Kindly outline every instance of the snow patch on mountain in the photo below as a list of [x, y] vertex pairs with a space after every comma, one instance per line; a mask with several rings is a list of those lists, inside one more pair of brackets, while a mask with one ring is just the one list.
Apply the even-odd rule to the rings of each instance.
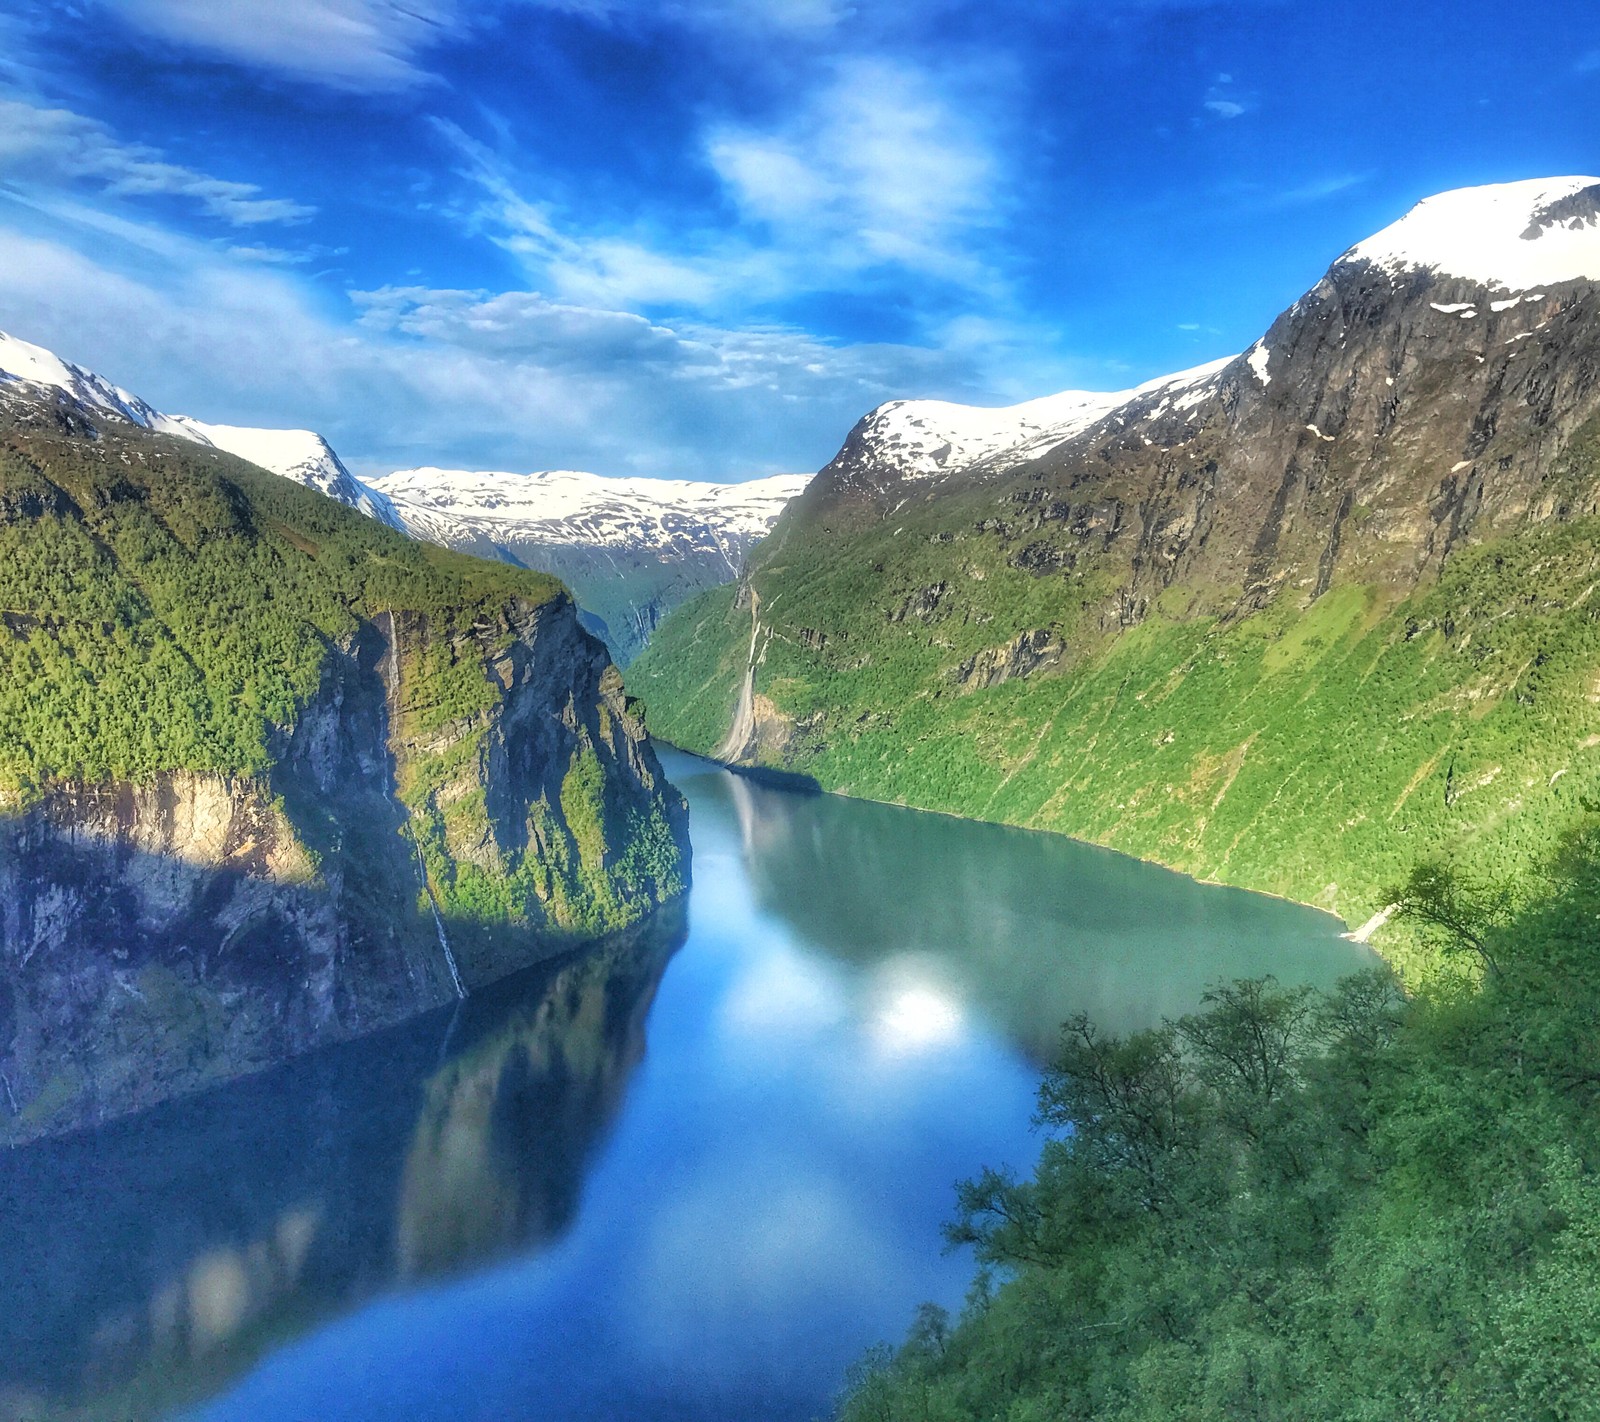
[[62, 359], [48, 350], [0, 331], [0, 389], [19, 385], [61, 391], [92, 411], [109, 414], [161, 433], [178, 434], [177, 422], [156, 410], [138, 397], [84, 368]]
[[1154, 379], [1131, 389], [1112, 392], [1067, 391], [1006, 407], [986, 408], [932, 400], [894, 401], [880, 407], [866, 417], [856, 433], [863, 447], [876, 459], [895, 467], [905, 478], [924, 479], [979, 466], [996, 472], [1026, 462], [1130, 405], [1161, 396], [1160, 410], [1192, 408], [1204, 399], [1223, 370], [1237, 358], [1231, 356], [1188, 370]]
[[1422, 270], [1515, 292], [1577, 280], [1600, 280], [1600, 177], [1573, 176], [1458, 189], [1427, 198], [1394, 223], [1344, 253], [1340, 263], [1366, 262], [1393, 274]]
[[403, 528], [391, 501], [351, 474], [325, 439], [313, 431], [262, 429], [212, 424], [181, 416], [172, 418], [173, 432], [239, 457], [279, 475], [289, 478], [394, 527]]
[[352, 476], [321, 434], [306, 430], [260, 429], [207, 423], [183, 415], [168, 415], [94, 373], [61, 358], [46, 349], [0, 332], [0, 392], [8, 387], [61, 392], [92, 413], [107, 414], [158, 433], [174, 436], [239, 457], [280, 476], [290, 478], [397, 528], [402, 526], [389, 501]]

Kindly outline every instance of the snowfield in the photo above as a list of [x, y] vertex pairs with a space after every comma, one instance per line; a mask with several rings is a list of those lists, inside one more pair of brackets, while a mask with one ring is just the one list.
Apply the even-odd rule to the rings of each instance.
[[1576, 280], [1600, 280], [1600, 177], [1564, 177], [1459, 189], [1425, 199], [1398, 221], [1345, 252], [1340, 262], [1366, 262], [1397, 275], [1422, 269], [1510, 292], [1524, 292]]

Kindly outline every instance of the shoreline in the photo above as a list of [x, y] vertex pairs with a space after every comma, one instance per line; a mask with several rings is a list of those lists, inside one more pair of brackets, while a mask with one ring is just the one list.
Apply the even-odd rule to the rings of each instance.
[[[1274, 891], [1250, 888], [1211, 877], [1203, 877], [1165, 863], [1061, 831], [984, 818], [955, 811], [914, 805], [898, 800], [886, 800], [829, 789], [808, 775], [757, 765], [734, 764], [675, 744], [660, 737], [651, 737], [658, 746], [760, 784], [799, 793], [823, 794], [927, 814], [936, 815], [970, 824], [987, 825], [1023, 833], [1048, 835], [1183, 877], [1199, 885], [1255, 895], [1302, 908], [1334, 920], [1343, 930], [1338, 936], [1389, 961], [1371, 942], [1371, 936], [1387, 923], [1391, 905], [1355, 929], [1336, 912]], [[807, 790], [799, 784], [784, 784], [785, 779], [809, 783]]]

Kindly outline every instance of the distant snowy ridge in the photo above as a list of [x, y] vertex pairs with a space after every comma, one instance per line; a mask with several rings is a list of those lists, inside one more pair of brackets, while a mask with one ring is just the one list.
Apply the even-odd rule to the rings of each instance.
[[61, 391], [87, 409], [120, 418], [159, 433], [178, 437], [240, 457], [264, 469], [299, 482], [399, 529], [400, 521], [389, 502], [351, 475], [322, 436], [307, 430], [260, 429], [204, 423], [187, 416], [167, 415], [102, 377], [37, 346], [0, 332], [0, 391], [11, 385]]
[[784, 505], [803, 490], [811, 475], [779, 475], [738, 483], [606, 477], [576, 471], [510, 472], [449, 470], [427, 467], [396, 472], [370, 481], [374, 490], [390, 500], [409, 532], [429, 540], [459, 547], [475, 536], [497, 543], [512, 539], [521, 545], [542, 543], [669, 552], [691, 546], [720, 553], [733, 575], [750, 543], [766, 535]]
[[738, 484], [608, 477], [572, 471], [521, 474], [417, 468], [365, 482], [352, 475], [322, 436], [311, 431], [247, 428], [165, 414], [107, 380], [34, 345], [0, 333], [0, 399], [9, 391], [31, 397], [66, 398], [90, 415], [105, 415], [230, 454], [313, 489], [417, 539], [550, 572], [564, 579], [620, 663], [638, 651], [664, 613], [688, 597], [736, 577], [750, 547], [770, 530], [784, 506], [808, 484], [810, 475], [778, 475]]
[[1366, 262], [1393, 273], [1425, 270], [1511, 292], [1522, 292], [1576, 280], [1600, 280], [1600, 177], [1574, 176], [1459, 189], [1424, 199], [1399, 220], [1347, 251], [1341, 263]]
[[811, 475], [777, 475], [736, 484], [612, 477], [562, 470], [526, 474], [421, 468], [396, 472], [372, 481], [376, 495], [387, 498], [412, 536], [481, 556], [494, 557], [552, 573], [566, 582], [621, 666], [642, 650], [660, 619], [688, 598], [736, 578], [751, 547], [769, 532], [784, 507], [810, 483]]
[[1155, 379], [1131, 389], [1112, 392], [1067, 391], [1006, 407], [987, 408], [933, 400], [893, 401], [877, 408], [862, 421], [855, 431], [865, 453], [896, 467], [902, 477], [924, 479], [981, 466], [996, 472], [1030, 460], [1131, 404], [1158, 396], [1181, 407], [1186, 398], [1197, 402], [1235, 358], [1231, 356], [1185, 371]]

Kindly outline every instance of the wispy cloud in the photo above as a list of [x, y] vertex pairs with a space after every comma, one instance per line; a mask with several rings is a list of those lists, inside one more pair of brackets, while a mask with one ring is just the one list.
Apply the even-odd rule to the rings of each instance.
[[[494, 293], [392, 287], [354, 294], [356, 321], [344, 320], [293, 267], [227, 255], [205, 241], [65, 203], [35, 209], [31, 233], [0, 223], [0, 325], [97, 369], [164, 408], [225, 422], [319, 427], [359, 468], [382, 469], [427, 462], [482, 467], [578, 467], [602, 472], [737, 477], [824, 464], [847, 429], [867, 408], [912, 389], [971, 395], [974, 370], [964, 354], [929, 345], [837, 344], [781, 325], [730, 329], [706, 322], [663, 325], [627, 312], [551, 300], [530, 291]], [[62, 302], [62, 292], [93, 292], [93, 302]]]
[[702, 157], [729, 197], [737, 220], [712, 222], [697, 230], [641, 217], [627, 230], [582, 220], [536, 192], [539, 179], [518, 170], [515, 160], [445, 119], [431, 121], [481, 196], [469, 210], [469, 222], [522, 261], [531, 281], [562, 299], [593, 305], [703, 311], [846, 289], [885, 267], [994, 297], [1001, 283], [982, 257], [981, 234], [1001, 219], [1002, 166], [974, 118], [917, 68], [885, 61], [853, 59], [830, 65], [826, 80], [766, 124], [715, 122], [704, 135]]
[[837, 256], [856, 262], [887, 261], [968, 282], [981, 274], [965, 238], [973, 229], [995, 223], [1000, 174], [997, 159], [970, 118], [920, 69], [875, 58], [851, 58], [838, 63], [829, 80], [794, 112], [771, 126], [725, 125], [712, 131], [706, 148], [710, 162], [748, 218], [766, 225], [780, 237], [815, 245], [821, 236]]
[[135, 29], [179, 47], [333, 86], [364, 91], [390, 90], [415, 85], [429, 77], [417, 61], [418, 53], [465, 30], [472, 10], [452, 0], [272, 0], [100, 0]]
[[327, 258], [346, 255], [349, 249], [345, 247], [331, 247], [315, 244], [306, 247], [290, 249], [260, 244], [236, 245], [226, 247], [226, 255], [238, 260], [281, 266], [299, 266]]
[[531, 277], [566, 299], [613, 306], [638, 305], [705, 307], [727, 286], [755, 278], [751, 253], [736, 250], [737, 244], [722, 240], [713, 253], [671, 252], [662, 245], [625, 234], [600, 232], [564, 221], [554, 204], [525, 195], [521, 176], [495, 150], [450, 121], [436, 118], [431, 124], [459, 158], [459, 172], [481, 192], [481, 199], [472, 209], [468, 220], [501, 246], [519, 258]]
[[1576, 62], [1574, 66], [1575, 72], [1586, 75], [1600, 72], [1600, 49], [1593, 49], [1582, 55]]
[[518, 5], [585, 16], [602, 23], [669, 24], [794, 35], [829, 32], [855, 8], [845, 0], [98, 0], [133, 28], [170, 46], [332, 87], [360, 92], [395, 91], [436, 81], [426, 59], [431, 49], [467, 39]]
[[1241, 93], [1234, 85], [1234, 77], [1230, 74], [1224, 73], [1216, 75], [1216, 80], [1208, 90], [1202, 105], [1202, 109], [1217, 119], [1228, 120], [1239, 118], [1252, 111], [1257, 106], [1254, 98]]
[[1368, 183], [1375, 174], [1370, 172], [1337, 174], [1309, 181], [1278, 194], [1273, 202], [1278, 206], [1296, 206], [1324, 201]]
[[238, 227], [300, 222], [314, 215], [314, 208], [290, 199], [265, 196], [256, 184], [218, 178], [166, 160], [160, 151], [144, 145], [123, 142], [101, 123], [63, 108], [49, 107], [15, 98], [0, 98], [0, 176], [25, 188], [83, 185], [115, 197], [167, 196], [189, 199], [208, 215]]

